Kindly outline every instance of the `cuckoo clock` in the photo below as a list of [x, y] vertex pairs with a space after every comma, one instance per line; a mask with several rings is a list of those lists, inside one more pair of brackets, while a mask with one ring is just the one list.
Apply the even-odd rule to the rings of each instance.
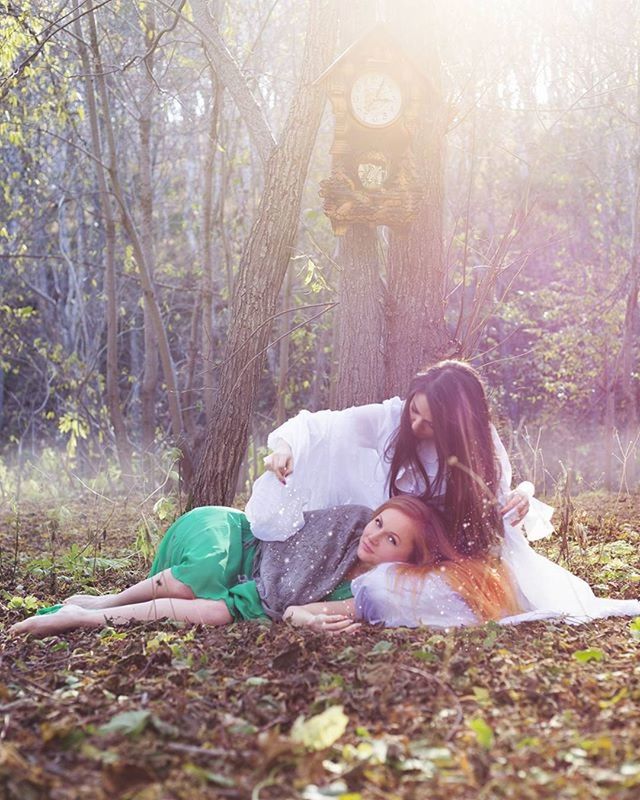
[[415, 216], [424, 191], [418, 180], [412, 156], [412, 148], [419, 124], [424, 115], [435, 88], [393, 38], [384, 24], [378, 24], [346, 50], [323, 74], [319, 80], [325, 80], [335, 119], [331, 176], [322, 182], [320, 194], [324, 201], [324, 209], [337, 235], [343, 235], [350, 224], [357, 223], [403, 227]]

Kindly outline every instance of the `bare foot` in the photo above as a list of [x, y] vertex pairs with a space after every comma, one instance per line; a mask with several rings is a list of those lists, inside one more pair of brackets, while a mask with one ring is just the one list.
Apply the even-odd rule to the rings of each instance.
[[68, 598], [63, 601], [63, 606], [71, 605], [78, 606], [87, 609], [102, 609], [111, 607], [115, 605], [116, 594], [99, 595], [77, 594]]
[[31, 634], [37, 637], [43, 637], [86, 625], [88, 621], [84, 609], [79, 606], [67, 605], [54, 613], [31, 617], [13, 625], [8, 632], [12, 634]]

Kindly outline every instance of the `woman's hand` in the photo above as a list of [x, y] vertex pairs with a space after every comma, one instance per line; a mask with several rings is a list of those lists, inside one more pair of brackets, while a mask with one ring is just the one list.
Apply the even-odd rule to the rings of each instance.
[[500, 510], [500, 515], [514, 527], [521, 523], [528, 512], [530, 504], [528, 494], [521, 492], [516, 489], [508, 495], [506, 504]]
[[330, 634], [348, 632], [355, 632], [361, 627], [360, 623], [355, 622], [353, 618], [347, 615], [341, 614], [314, 613], [302, 607], [291, 606], [287, 608], [283, 616], [283, 620], [291, 623], [296, 627], [308, 627], [318, 632]]
[[280, 439], [276, 450], [269, 455], [265, 457], [264, 462], [266, 469], [273, 472], [276, 477], [283, 485], [286, 485], [286, 477], [292, 473], [293, 469], [293, 455], [291, 449], [287, 443]]

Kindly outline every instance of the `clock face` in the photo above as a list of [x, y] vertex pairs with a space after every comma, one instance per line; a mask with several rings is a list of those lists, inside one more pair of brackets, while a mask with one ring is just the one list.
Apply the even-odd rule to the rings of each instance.
[[352, 86], [350, 96], [352, 112], [359, 122], [370, 127], [384, 127], [395, 121], [399, 116], [402, 106], [402, 94], [400, 88], [394, 79], [386, 73], [381, 71], [369, 71], [356, 78]]

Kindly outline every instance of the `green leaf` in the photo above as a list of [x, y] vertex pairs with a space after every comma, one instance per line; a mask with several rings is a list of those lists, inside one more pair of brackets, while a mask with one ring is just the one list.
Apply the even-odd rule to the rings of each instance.
[[494, 742], [494, 732], [484, 719], [477, 717], [470, 721], [468, 724], [471, 730], [475, 733], [478, 744], [485, 749], [490, 749]]
[[117, 714], [107, 723], [99, 728], [97, 732], [100, 735], [107, 735], [117, 733], [134, 737], [142, 733], [151, 719], [151, 712], [146, 710], [136, 710], [132, 711], [127, 711]]
[[370, 652], [373, 655], [383, 654], [388, 652], [393, 649], [393, 643], [385, 640], [380, 640], [382, 641], [377, 642]]
[[600, 700], [598, 703], [599, 707], [603, 709], [609, 708], [617, 704], [621, 700], [627, 697], [629, 693], [627, 687], [623, 687], [608, 700]]
[[249, 686], [260, 686], [269, 683], [269, 680], [263, 677], [259, 676], [251, 676], [246, 679], [245, 683]]
[[476, 700], [480, 705], [486, 705], [490, 704], [491, 700], [489, 691], [483, 687], [473, 686], [473, 693]]
[[633, 638], [640, 639], [640, 617], [635, 617], [629, 624], [629, 629]]
[[588, 663], [591, 661], [601, 661], [604, 659], [605, 655], [604, 651], [598, 648], [590, 648], [576, 651], [573, 654], [574, 659], [582, 663]]
[[29, 611], [36, 611], [42, 604], [35, 596], [31, 595], [24, 596], [13, 596], [8, 603], [9, 608], [14, 609], [20, 608]]
[[153, 507], [153, 511], [160, 520], [164, 521], [171, 517], [175, 517], [176, 513], [176, 507], [174, 502], [169, 498], [163, 496], [157, 500]]
[[482, 644], [483, 648], [487, 650], [492, 649], [498, 637], [498, 635], [502, 630], [500, 625], [494, 622], [488, 622], [485, 627], [486, 632], [487, 630], [486, 636]]
[[233, 779], [219, 773], [212, 772], [189, 762], [183, 766], [183, 771], [195, 777], [204, 783], [210, 783], [225, 788], [233, 788], [236, 784]]
[[295, 722], [291, 731], [291, 741], [302, 744], [307, 748], [314, 750], [321, 750], [331, 746], [335, 742], [344, 734], [349, 720], [345, 714], [341, 705], [336, 705], [328, 708], [323, 712], [306, 720], [300, 716]]
[[150, 720], [151, 725], [156, 732], [168, 738], [176, 738], [180, 735], [180, 731], [177, 727], [170, 723], [166, 722], [152, 713]]
[[437, 653], [431, 650], [425, 648], [420, 650], [419, 650], [412, 653], [413, 657], [419, 660], [429, 662], [435, 662], [441, 660]]

